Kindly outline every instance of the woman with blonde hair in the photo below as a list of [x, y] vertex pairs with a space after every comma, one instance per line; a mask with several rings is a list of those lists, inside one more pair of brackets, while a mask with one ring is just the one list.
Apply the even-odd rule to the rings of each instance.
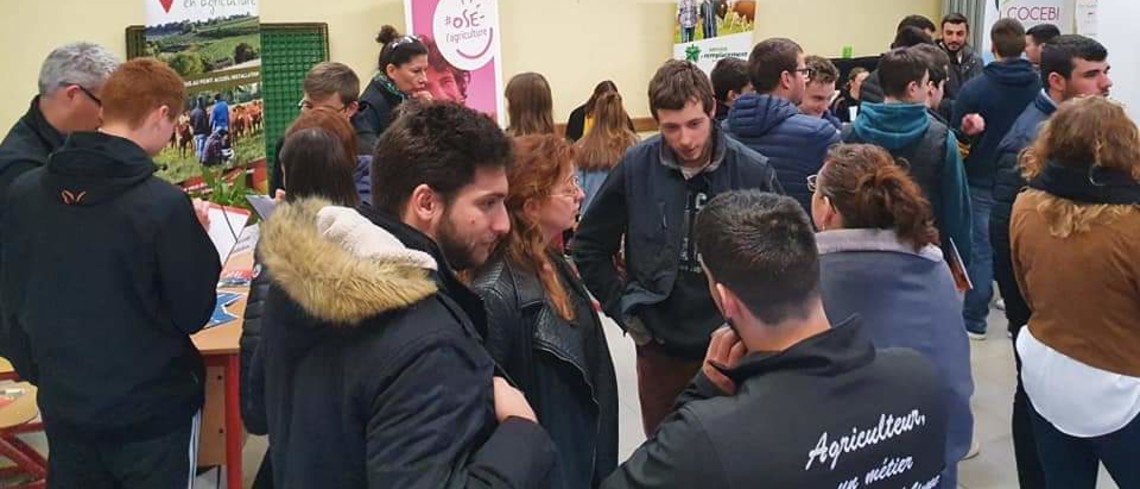
[[541, 74], [529, 72], [517, 75], [511, 78], [505, 90], [509, 123], [506, 132], [512, 136], [521, 136], [539, 134], [554, 134], [553, 109], [551, 90], [548, 82]]
[[617, 466], [617, 390], [615, 373], [601, 322], [579, 277], [561, 253], [558, 244], [562, 233], [574, 225], [583, 196], [575, 178], [572, 145], [554, 134], [517, 137], [514, 147], [515, 162], [508, 171], [509, 192], [506, 202], [512, 228], [472, 284], [484, 300], [488, 322], [486, 348], [530, 401], [541, 425], [549, 433], [558, 452], [551, 475], [551, 488], [577, 489], [597, 487]]
[[582, 205], [582, 213], [586, 210], [612, 168], [616, 166], [627, 150], [638, 143], [639, 138], [628, 126], [629, 117], [622, 104], [622, 98], [616, 91], [601, 94], [595, 102], [593, 114], [594, 126], [575, 146], [578, 152], [577, 165], [577, 173], [585, 195]]
[[1020, 160], [1029, 187], [1015, 200], [1010, 227], [1013, 272], [1032, 315], [1017, 338], [1016, 346], [1022, 362], [1022, 382], [1033, 409], [1031, 414], [1035, 438], [1048, 488], [1094, 488], [1100, 462], [1120, 487], [1140, 487], [1140, 360], [1140, 133], [1121, 106], [1102, 97], [1077, 98], [1061, 105]]

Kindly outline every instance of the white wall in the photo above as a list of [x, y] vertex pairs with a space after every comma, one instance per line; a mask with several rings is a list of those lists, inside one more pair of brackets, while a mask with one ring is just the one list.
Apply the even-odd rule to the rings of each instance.
[[1114, 83], [1111, 97], [1125, 104], [1131, 118], [1140, 123], [1140, 50], [1136, 49], [1136, 20], [1140, 18], [1140, 0], [1099, 0], [1099, 17], [1097, 39], [1106, 46], [1109, 52], [1108, 60], [1111, 65], [1110, 75]]

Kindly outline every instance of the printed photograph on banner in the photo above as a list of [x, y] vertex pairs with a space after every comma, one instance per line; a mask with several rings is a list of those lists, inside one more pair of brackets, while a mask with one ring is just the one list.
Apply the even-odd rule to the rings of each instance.
[[677, 0], [677, 12], [674, 36], [674, 44], [686, 43], [735, 34], [746, 33], [753, 33], [756, 10], [756, 0]]
[[[260, 23], [257, 0], [144, 0], [147, 14], [145, 55], [164, 61], [183, 78], [188, 94], [170, 144], [155, 159], [160, 177], [196, 193], [208, 190], [207, 182], [221, 180], [232, 183], [236, 179], [244, 180], [241, 185], [256, 188], [264, 185], [265, 151], [261, 86], [261, 54]], [[263, 176], [256, 182], [249, 181], [250, 174]]]
[[487, 114], [497, 119], [503, 112], [503, 95], [500, 59], [501, 46], [497, 0], [405, 0], [406, 24], [412, 26], [410, 31], [428, 47], [427, 89], [434, 100], [450, 100]]
[[674, 59], [681, 59], [696, 63], [705, 73], [710, 73], [718, 60], [728, 57], [747, 58], [752, 45], [756, 19], [756, 0], [678, 0], [673, 34], [674, 46]]

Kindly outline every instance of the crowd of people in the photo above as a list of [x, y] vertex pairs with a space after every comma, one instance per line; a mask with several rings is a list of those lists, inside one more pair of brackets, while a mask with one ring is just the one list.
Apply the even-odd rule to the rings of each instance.
[[[666, 61], [647, 84], [648, 105], [659, 132], [641, 141], [615, 84], [602, 81], [558, 135], [550, 84], [541, 73], [516, 74], [506, 86], [508, 125], [433, 94], [431, 41], [383, 28], [377, 73], [366, 84], [344, 63], [318, 63], [305, 77], [299, 115], [279, 143], [271, 190], [278, 207], [262, 226], [241, 341], [241, 408], [247, 431], [269, 437], [255, 487], [557, 487], [862, 487], [885, 481], [900, 487], [957, 487], [959, 462], [975, 452], [969, 338], [983, 340], [996, 279], [1019, 370], [1012, 425], [1021, 488], [1093, 487], [1101, 463], [1120, 487], [1140, 487], [1140, 288], [1140, 132], [1110, 94], [1108, 50], [1093, 39], [1003, 18], [989, 32], [996, 60], [986, 66], [970, 45], [967, 18], [951, 13], [940, 24], [908, 15], [875, 70], [845, 73], [786, 38], [758, 42], [747, 60], [724, 59], [708, 75], [687, 61]], [[211, 317], [221, 264], [203, 229], [209, 224], [203, 205], [155, 177], [152, 159], [168, 142], [187, 97], [179, 76], [154, 58], [121, 62], [100, 46], [80, 42], [56, 49], [43, 64], [37, 97], [0, 146], [0, 354], [37, 387], [50, 450], [48, 487], [177, 487], [192, 484], [204, 379], [202, 360], [190, 339]], [[637, 391], [646, 441], [625, 462], [618, 459], [618, 383], [601, 315], [610, 317], [636, 345]]]

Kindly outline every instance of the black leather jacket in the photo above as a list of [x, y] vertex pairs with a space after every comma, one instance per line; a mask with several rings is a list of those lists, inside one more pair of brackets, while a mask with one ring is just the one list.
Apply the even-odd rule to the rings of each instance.
[[484, 300], [488, 316], [487, 349], [527, 397], [534, 408], [540, 423], [554, 440], [558, 453], [550, 487], [573, 489], [595, 487], [617, 467], [618, 426], [616, 377], [601, 323], [590, 305], [591, 299], [564, 259], [553, 255], [569, 292], [576, 304], [585, 305], [589, 315], [583, 318], [575, 307], [575, 320], [571, 323], [559, 316], [549, 302], [536, 274], [525, 271], [499, 254], [482, 269], [473, 286]]

